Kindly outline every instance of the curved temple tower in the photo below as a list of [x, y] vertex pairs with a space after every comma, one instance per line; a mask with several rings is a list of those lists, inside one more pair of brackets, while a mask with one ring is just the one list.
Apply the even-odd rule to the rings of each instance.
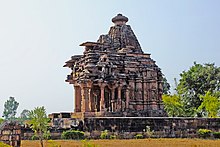
[[71, 74], [67, 76], [67, 81], [74, 86], [75, 110], [73, 115], [81, 117], [108, 116], [166, 116], [162, 102], [162, 74], [160, 69], [150, 57], [150, 54], [144, 54], [135, 35], [130, 26], [126, 24], [128, 22], [128, 18], [120, 14], [111, 19], [114, 24], [110, 29], [108, 34], [100, 36], [97, 42], [86, 42], [79, 45], [86, 47], [82, 55], [75, 55], [71, 57], [71, 60], [67, 61], [64, 67], [68, 67], [72, 70]]

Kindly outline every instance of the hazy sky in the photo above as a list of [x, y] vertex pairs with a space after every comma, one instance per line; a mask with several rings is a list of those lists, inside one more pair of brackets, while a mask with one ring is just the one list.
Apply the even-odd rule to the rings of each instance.
[[144, 52], [152, 54], [152, 57], [157, 63], [171, 84], [174, 83], [173, 79], [179, 77], [179, 73], [193, 65], [194, 60], [200, 63], [214, 63], [220, 67], [220, 0], [118, 0], [105, 1], [101, 0], [35, 0], [0, 0], [0, 115], [2, 116], [4, 102], [12, 95], [20, 104], [18, 110], [19, 115], [23, 109], [32, 109], [37, 106], [45, 106], [48, 113], [64, 111], [73, 111], [73, 86], [65, 83], [66, 75], [70, 73], [69, 68], [63, 68], [64, 62], [68, 60], [72, 55], [81, 54], [84, 49], [78, 45], [86, 41], [96, 41], [100, 34], [107, 34], [112, 23], [110, 19], [118, 13], [121, 13], [129, 18], [129, 22], [139, 41]]

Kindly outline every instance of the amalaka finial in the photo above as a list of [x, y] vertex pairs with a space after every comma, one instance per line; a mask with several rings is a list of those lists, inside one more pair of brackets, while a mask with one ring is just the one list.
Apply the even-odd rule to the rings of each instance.
[[126, 23], [127, 21], [128, 23], [128, 18], [119, 13], [118, 15], [112, 18], [112, 22], [117, 25], [121, 25]]

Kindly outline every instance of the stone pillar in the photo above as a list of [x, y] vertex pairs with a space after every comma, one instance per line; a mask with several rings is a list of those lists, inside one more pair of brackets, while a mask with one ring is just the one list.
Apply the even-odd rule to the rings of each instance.
[[84, 85], [82, 84], [80, 85], [81, 89], [81, 112], [84, 113], [86, 109], [85, 106], [85, 92]]
[[111, 106], [111, 111], [114, 112], [116, 108], [115, 107], [115, 90], [118, 85], [115, 83], [114, 86], [109, 87], [109, 88], [111, 91], [111, 98], [110, 102]]
[[101, 92], [100, 105], [100, 112], [104, 112], [105, 108], [105, 104], [104, 95], [104, 91], [106, 84], [107, 83], [99, 83], [99, 85]]
[[80, 112], [81, 110], [81, 91], [80, 86], [74, 86], [75, 94], [75, 111], [73, 112]]
[[115, 89], [112, 88], [111, 91], [111, 111], [114, 112], [115, 110], [114, 104], [115, 102], [114, 103], [115, 95]]
[[118, 99], [117, 110], [120, 111], [121, 111], [122, 107], [121, 99], [121, 95], [122, 85], [120, 84], [118, 88]]
[[92, 110], [92, 93], [91, 95], [92, 82], [90, 81], [87, 82], [88, 92], [88, 111], [91, 112]]
[[89, 112], [93, 111], [92, 110], [92, 103], [91, 92], [91, 88], [88, 89], [89, 102], [88, 100], [89, 106]]
[[90, 112], [89, 107], [89, 88], [88, 87], [84, 87], [85, 99], [85, 112]]
[[81, 111], [82, 113], [87, 112], [89, 112], [89, 94], [88, 89], [89, 89], [86, 84], [82, 83], [80, 84], [81, 92]]
[[129, 93], [129, 88], [127, 88], [126, 91], [126, 108], [128, 111], [129, 107], [129, 100], [130, 102]]
[[134, 99], [135, 95], [134, 92], [135, 94], [134, 90], [135, 91], [134, 87], [135, 89], [135, 85], [134, 80], [129, 80], [130, 91], [131, 95], [130, 93], [131, 97], [130, 99], [134, 100], [135, 98]]

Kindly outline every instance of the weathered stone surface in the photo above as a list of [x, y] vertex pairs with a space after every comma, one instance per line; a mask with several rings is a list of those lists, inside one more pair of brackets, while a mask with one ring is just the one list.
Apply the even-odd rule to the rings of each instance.
[[107, 35], [101, 35], [97, 42], [87, 42], [80, 44], [85, 47], [83, 55], [75, 55], [63, 66], [71, 68], [72, 72], [67, 78], [67, 82], [74, 85], [75, 93], [75, 112], [81, 113], [80, 117], [99, 116], [166, 116], [161, 99], [162, 91], [162, 74], [160, 68], [156, 65], [154, 60], [150, 58], [150, 54], [144, 54], [135, 35], [130, 26], [125, 23], [129, 20], [121, 14], [112, 19], [114, 23]]
[[[155, 131], [154, 132], [151, 137], [159, 137], [157, 138], [164, 137], [187, 138], [193, 138], [198, 137], [198, 135], [197, 131], [200, 129], [209, 129], [213, 131], [219, 132], [220, 130], [220, 119], [218, 118], [187, 118], [181, 117], [177, 118], [161, 117], [98, 117], [100, 118], [95, 117], [91, 117], [89, 118], [85, 118], [84, 121], [84, 131], [92, 132], [95, 130], [100, 131], [107, 130], [110, 132], [112, 132], [124, 135], [127, 131], [129, 134], [134, 133], [145, 134], [146, 126], [149, 126], [151, 130]], [[127, 137], [122, 137], [125, 138]]]
[[20, 147], [21, 143], [21, 126], [17, 123], [19, 122], [11, 121], [7, 121], [3, 122], [0, 126], [0, 141], [5, 143], [11, 146], [16, 147]]

